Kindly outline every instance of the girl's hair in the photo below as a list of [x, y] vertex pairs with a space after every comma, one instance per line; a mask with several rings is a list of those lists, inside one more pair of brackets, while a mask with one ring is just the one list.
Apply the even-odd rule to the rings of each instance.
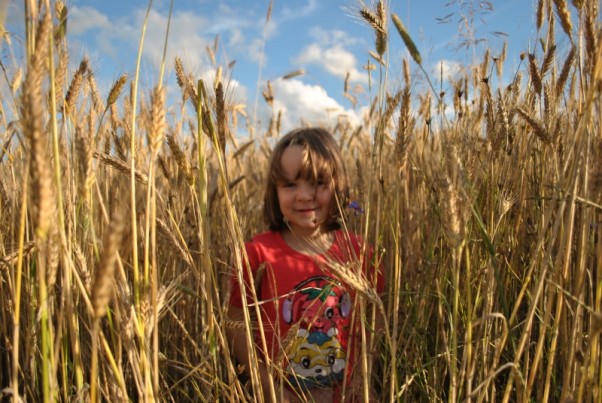
[[304, 150], [304, 157], [296, 177], [317, 182], [322, 181], [333, 190], [335, 196], [329, 216], [324, 224], [327, 231], [341, 229], [341, 213], [348, 200], [349, 189], [347, 177], [339, 148], [332, 135], [327, 131], [321, 128], [299, 128], [288, 133], [277, 143], [270, 158], [266, 189], [264, 197], [264, 217], [271, 231], [280, 231], [286, 228], [282, 213], [279, 206], [277, 191], [278, 184], [285, 182], [281, 165], [282, 153], [290, 146], [301, 146]]

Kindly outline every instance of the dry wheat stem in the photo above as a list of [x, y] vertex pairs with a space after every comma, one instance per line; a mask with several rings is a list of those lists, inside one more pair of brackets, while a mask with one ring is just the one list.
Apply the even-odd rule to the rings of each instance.
[[562, 27], [564, 31], [572, 42], [573, 41], [572, 36], [572, 25], [570, 13], [568, 7], [567, 0], [553, 0], [556, 7], [556, 11]]
[[401, 20], [395, 13], [392, 13], [391, 17], [397, 30], [408, 50], [410, 54], [413, 59], [418, 65], [422, 65], [422, 59], [417, 47], [408, 32]]
[[88, 73], [89, 65], [88, 59], [85, 56], [81, 61], [78, 68], [75, 73], [73, 77], [65, 98], [64, 105], [68, 114], [73, 118], [74, 118], [76, 102], [81, 91], [82, 86], [84, 78], [84, 76]]

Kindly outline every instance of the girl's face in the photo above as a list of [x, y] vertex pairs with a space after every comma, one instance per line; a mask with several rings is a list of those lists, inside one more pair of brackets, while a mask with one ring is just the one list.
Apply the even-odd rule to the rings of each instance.
[[294, 235], [305, 237], [309, 237], [319, 234], [321, 227], [328, 219], [334, 197], [334, 192], [328, 185], [320, 181], [314, 182], [310, 180], [297, 177], [304, 155], [304, 150], [302, 146], [294, 145], [286, 148], [282, 155], [280, 163], [285, 180], [277, 185], [277, 192], [280, 209]]

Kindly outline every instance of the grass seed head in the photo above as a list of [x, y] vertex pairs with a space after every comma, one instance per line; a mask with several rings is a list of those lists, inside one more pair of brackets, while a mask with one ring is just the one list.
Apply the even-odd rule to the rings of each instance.
[[409, 51], [411, 56], [416, 63], [420, 65], [422, 64], [422, 59], [417, 47], [408, 32], [404, 25], [398, 16], [394, 13], [392, 13], [391, 16], [394, 24], [398, 32]]

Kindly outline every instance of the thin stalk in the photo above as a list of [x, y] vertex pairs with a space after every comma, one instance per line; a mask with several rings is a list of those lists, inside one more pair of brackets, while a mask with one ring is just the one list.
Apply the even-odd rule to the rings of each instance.
[[452, 303], [452, 316], [450, 326], [451, 340], [450, 376], [449, 397], [449, 402], [456, 402], [458, 399], [458, 370], [457, 363], [458, 359], [457, 355], [458, 351], [459, 318], [459, 308], [460, 290], [459, 286], [460, 282], [460, 259], [462, 246], [458, 246], [453, 249], [452, 254], [453, 265], [452, 270], [452, 286], [453, 290]]
[[[598, 372], [597, 388], [593, 388], [596, 395], [594, 400], [600, 399], [600, 395], [602, 390], [602, 359], [600, 359], [600, 337], [594, 337], [592, 340], [591, 359], [588, 371], [589, 375], [591, 375], [592, 383], [596, 382], [595, 373]], [[598, 279], [593, 279], [596, 283], [596, 289], [594, 306], [602, 306], [602, 273], [598, 269]], [[596, 253], [596, 259], [597, 267], [602, 267], [602, 242], [598, 242], [597, 252]], [[598, 239], [602, 239], [602, 229], [598, 229]]]
[[52, 397], [52, 391], [50, 370], [54, 367], [54, 361], [52, 355], [52, 332], [50, 328], [48, 310], [47, 304], [48, 300], [48, 293], [46, 279], [46, 273], [45, 254], [40, 254], [38, 258], [37, 274], [38, 280], [38, 291], [40, 306], [39, 312], [41, 345], [42, 363], [42, 390], [44, 403], [48, 403], [54, 400]]
[[[210, 221], [208, 205], [208, 181], [206, 147], [207, 147], [206, 136], [203, 132], [203, 103], [209, 105], [209, 101], [206, 97], [203, 82], [199, 80], [197, 88], [198, 99], [197, 108], [197, 136], [198, 150], [199, 172], [198, 198], [199, 208], [199, 236], [201, 244], [200, 275], [201, 289], [209, 291], [213, 289], [210, 280], [213, 276], [212, 262], [210, 256], [210, 246], [211, 240]], [[213, 295], [207, 295], [206, 301], [205, 314], [202, 319], [204, 323], [203, 327], [206, 331], [205, 335], [211, 335], [214, 333], [212, 316], [213, 314]], [[219, 150], [218, 142], [214, 150]]]
[[472, 382], [474, 374], [473, 357], [473, 312], [472, 289], [472, 272], [469, 248], [465, 248], [465, 269], [466, 277], [465, 282], [466, 302], [467, 306], [466, 310], [467, 314], [466, 327], [466, 348], [465, 352], [466, 356], [466, 393], [467, 401], [470, 402], [472, 394]]
[[132, 210], [131, 222], [132, 238], [132, 264], [134, 280], [134, 298], [136, 306], [139, 306], [140, 300], [140, 276], [138, 264], [138, 242], [136, 204], [136, 182], [135, 178], [136, 166], [136, 138], [137, 98], [141, 61], [143, 46], [152, 0], [149, 1], [144, 21], [142, 27], [141, 37], [139, 42], [135, 78], [134, 76], [133, 88], [131, 98], [131, 105], [132, 111], [131, 122], [130, 151], [130, 166], [131, 170], [130, 183], [130, 199]]
[[[135, 177], [136, 169], [136, 133], [137, 103], [138, 87], [142, 53], [144, 41], [152, 0], [149, 0], [143, 24], [138, 50], [136, 69], [131, 98], [131, 105], [132, 113], [131, 120], [130, 153], [131, 165], [130, 188], [132, 246], [132, 263], [134, 286], [134, 302], [138, 311], [140, 308], [141, 288], [138, 261], [138, 242], [136, 204], [136, 181]], [[147, 354], [148, 354], [145, 338], [144, 326], [142, 322], [142, 317], [138, 315], [138, 322], [135, 326], [142, 330], [138, 332], [140, 345], [140, 364], [144, 379], [144, 398], [153, 398], [153, 393], [151, 379], [151, 370], [149, 366]]]
[[395, 235], [394, 261], [393, 276], [390, 291], [392, 298], [390, 306], [389, 316], [392, 321], [391, 332], [392, 330], [391, 341], [388, 346], [391, 350], [389, 368], [391, 372], [391, 381], [389, 387], [389, 401], [394, 401], [397, 392], [395, 382], [392, 380], [397, 378], [397, 345], [399, 318], [398, 312], [400, 304], [400, 295], [401, 273], [403, 266], [401, 251], [401, 240], [403, 236], [400, 224], [402, 217], [409, 217], [402, 213], [403, 208], [402, 204], [408, 200], [406, 197], [407, 181], [403, 180], [403, 184], [401, 190], [402, 197], [400, 197], [395, 200], [397, 215], [398, 219], [394, 221], [395, 229], [394, 233]]
[[[54, 160], [56, 191], [59, 226], [58, 225], [62, 249], [67, 250], [68, 246], [67, 236], [65, 230], [65, 218], [63, 205], [61, 163], [57, 117], [56, 94], [56, 85], [54, 63], [54, 38], [52, 34], [49, 37], [49, 50], [50, 95], [50, 110], [52, 137]], [[65, 266], [64, 277], [65, 283], [63, 288], [67, 313], [66, 317], [72, 345], [77, 392], [81, 391], [84, 385], [83, 367], [80, 354], [81, 350], [79, 339], [79, 333], [73, 306], [73, 299], [71, 295], [72, 276], [71, 265]], [[68, 251], [69, 256], [72, 254]]]
[[[548, 354], [548, 362], [544, 384], [543, 401], [548, 401], [550, 393], [550, 380], [553, 374], [555, 359], [556, 357], [559, 333], [559, 329], [563, 312], [564, 303], [564, 296], [562, 292], [558, 291], [556, 302], [556, 312], [554, 318], [554, 324], [552, 330], [552, 338]], [[575, 215], [575, 203], [572, 202], [567, 219], [567, 230], [566, 245], [564, 246], [563, 269], [559, 279], [561, 286], [563, 285], [565, 276], [567, 276], [571, 259], [570, 255], [572, 250], [572, 241], [574, 229]], [[567, 372], [571, 372], [566, 366]]]
[[97, 394], [97, 381], [98, 375], [97, 371], [98, 367], [98, 337], [100, 321], [100, 317], [95, 317], [92, 328], [91, 341], [91, 352], [90, 375], [90, 402], [95, 403], [98, 401]]
[[[236, 210], [232, 202], [228, 185], [226, 167], [223, 154], [220, 152], [216, 152], [217, 157], [220, 181], [224, 193], [225, 207], [227, 221], [226, 226], [234, 241], [234, 248], [233, 252], [236, 262], [236, 273], [238, 284], [246, 284], [243, 275], [243, 270], [247, 270], [247, 275], [252, 279], [251, 269], [246, 254], [237, 248], [244, 243], [240, 224], [236, 214]], [[246, 342], [248, 346], [249, 360], [250, 363], [259, 363], [257, 352], [255, 347], [256, 343], [254, 338], [252, 326], [248, 325], [245, 329]], [[252, 365], [249, 369], [253, 390], [259, 397], [259, 402], [263, 401], [263, 386], [261, 382], [258, 370], [258, 365]], [[211, 119], [210, 117], [207, 122], [209, 135], [216, 150], [220, 150], [219, 141]], [[258, 344], [260, 349], [267, 352], [267, 344], [264, 329], [260, 322], [258, 325], [259, 336], [259, 340]], [[275, 385], [273, 381], [273, 377], [270, 376], [268, 380], [269, 393], [270, 401], [277, 401]], [[248, 305], [243, 303], [243, 315], [245, 323], [249, 324], [252, 323], [250, 311]], [[199, 98], [207, 99], [203, 81], [199, 79], [198, 84], [198, 90]], [[251, 287], [251, 296], [253, 301], [258, 302], [258, 297], [254, 287]], [[261, 317], [260, 307], [258, 303], [254, 303], [254, 310], [257, 317]], [[241, 296], [243, 301], [247, 299], [246, 292], [246, 287], [241, 287]], [[272, 362], [264, 362], [268, 370], [272, 369]], [[199, 130], [198, 135], [202, 136], [202, 130]], [[199, 146], [199, 152], [205, 152], [201, 150]]]
[[257, 81], [255, 96], [253, 116], [252, 126], [257, 123], [257, 112], [259, 100], [260, 89], [261, 79], [263, 67], [265, 60], [265, 45], [267, 40], [268, 26], [271, 16], [273, 4], [273, 0], [270, 0], [267, 13], [262, 36], [261, 45], [261, 50], [259, 54], [259, 61]]
[[15, 278], [12, 280], [15, 285], [14, 301], [13, 320], [12, 353], [12, 368], [11, 377], [12, 395], [15, 397], [19, 396], [19, 392], [18, 388], [19, 384], [18, 380], [19, 368], [19, 341], [21, 297], [23, 266], [23, 257], [25, 232], [27, 211], [27, 206], [29, 167], [27, 163], [23, 180], [23, 187], [20, 212], [18, 239], [18, 251], [17, 264], [15, 272]]

